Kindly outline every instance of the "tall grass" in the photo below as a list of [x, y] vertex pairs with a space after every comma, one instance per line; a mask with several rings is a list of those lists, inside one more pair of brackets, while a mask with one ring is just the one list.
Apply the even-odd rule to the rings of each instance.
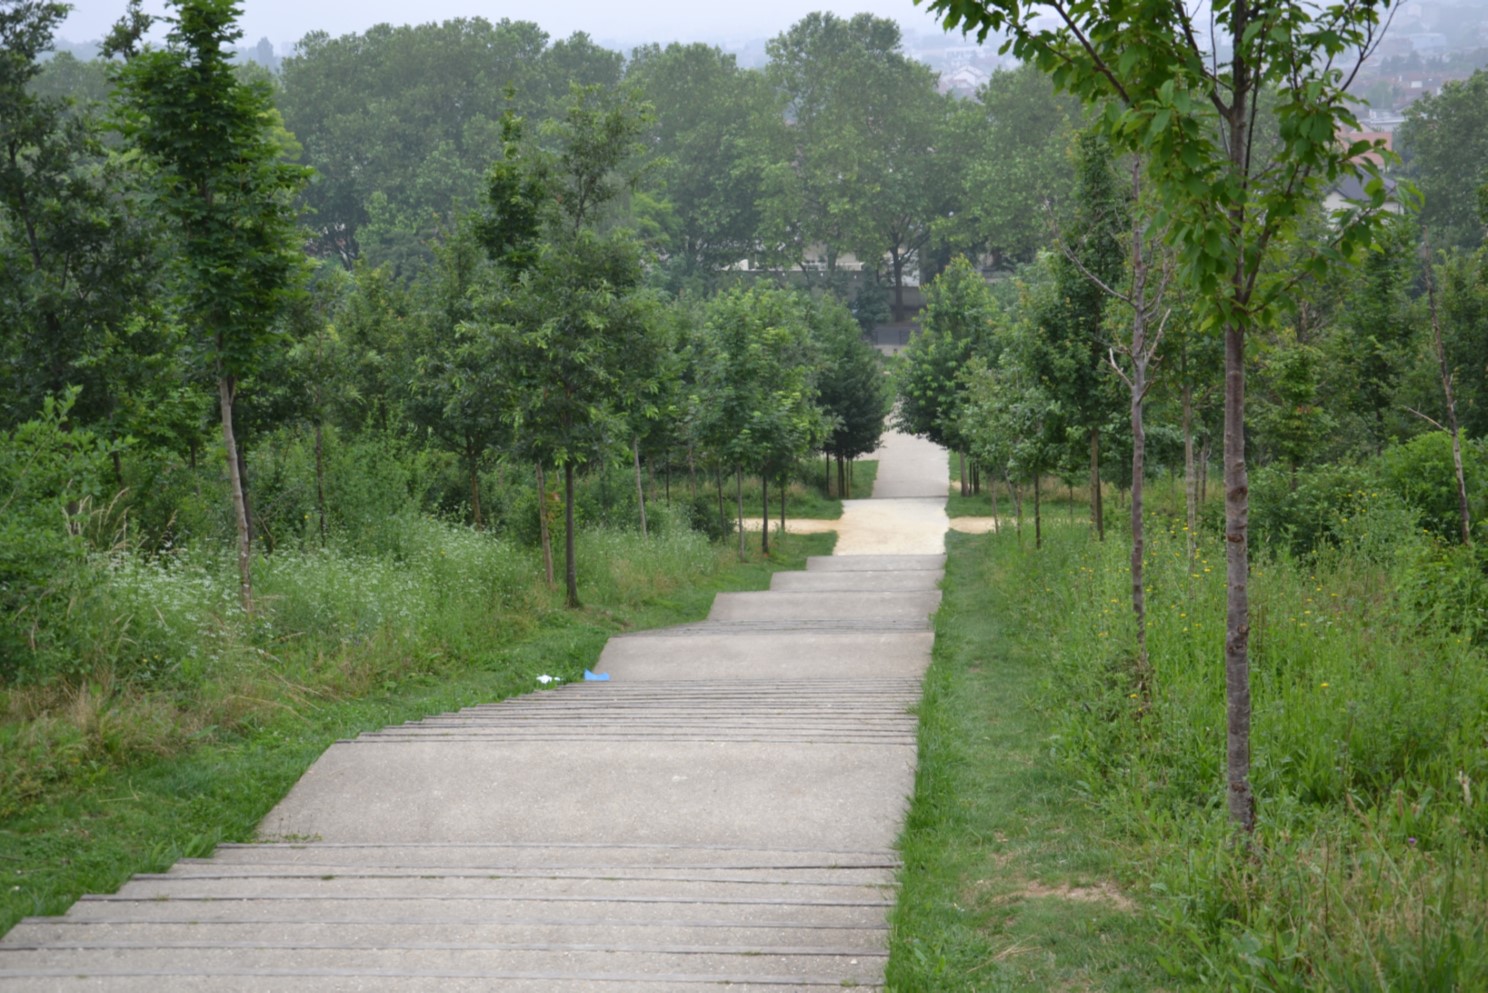
[[[181, 750], [206, 736], [252, 727], [287, 709], [358, 695], [461, 668], [503, 665], [506, 646], [563, 611], [559, 595], [545, 586], [537, 552], [468, 528], [412, 515], [401, 522], [399, 554], [371, 554], [334, 546], [318, 550], [285, 549], [260, 559], [256, 571], [257, 608], [251, 617], [237, 606], [235, 568], [229, 557], [187, 549], [146, 558], [129, 552], [91, 553], [66, 617], [52, 619], [52, 642], [73, 663], [70, 678], [24, 678], [0, 691], [0, 818], [15, 814], [53, 789], [83, 780], [99, 769]], [[644, 539], [634, 532], [592, 528], [580, 537], [581, 589], [607, 612], [647, 605], [724, 569], [732, 555], [689, 529], [675, 528]]]
[[1488, 666], [1477, 640], [1480, 608], [1488, 599], [1481, 569], [1471, 556], [1439, 546], [1392, 500], [1359, 491], [1337, 523], [1338, 541], [1305, 560], [1282, 550], [1257, 555], [1252, 579], [1253, 781], [1262, 806], [1253, 844], [1236, 844], [1224, 810], [1223, 547], [1207, 534], [1190, 563], [1181, 524], [1158, 525], [1149, 539], [1148, 600], [1153, 677], [1144, 695], [1133, 668], [1127, 542], [1116, 536], [1097, 544], [1085, 528], [1050, 528], [1041, 553], [1006, 536], [989, 539], [988, 551], [1026, 579], [999, 593], [1007, 608], [1040, 619], [1048, 662], [1041, 697], [1058, 760], [1083, 794], [1142, 847], [1144, 870], [1170, 936], [1162, 957], [1175, 979], [1214, 989], [1279, 990], [1348, 989], [1443, 990], [1488, 989], [1488, 750]]

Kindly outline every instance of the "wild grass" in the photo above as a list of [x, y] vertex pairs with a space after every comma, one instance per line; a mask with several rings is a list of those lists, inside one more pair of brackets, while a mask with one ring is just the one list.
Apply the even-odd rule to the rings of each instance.
[[[1224, 813], [1223, 548], [1215, 536], [1203, 536], [1190, 563], [1181, 524], [1154, 526], [1147, 565], [1153, 678], [1145, 695], [1134, 674], [1127, 570], [1130, 545], [1114, 530], [1099, 544], [1084, 526], [1047, 528], [1042, 552], [1006, 534], [953, 545], [953, 559], [970, 555], [990, 579], [978, 610], [996, 617], [999, 631], [973, 639], [989, 667], [1005, 655], [1027, 667], [1028, 761], [1049, 773], [1045, 801], [1068, 813], [1076, 838], [1063, 846], [1071, 865], [1088, 860], [1090, 846], [1119, 854], [1112, 873], [1162, 935], [1139, 952], [1165, 969], [1164, 987], [1280, 991], [1329, 989], [1464, 990], [1488, 988], [1488, 810], [1483, 792], [1488, 779], [1488, 682], [1478, 617], [1488, 595], [1476, 560], [1437, 544], [1391, 501], [1360, 492], [1339, 525], [1337, 542], [1302, 560], [1283, 550], [1255, 554], [1252, 582], [1253, 779], [1260, 802], [1259, 827], [1248, 843], [1238, 844]], [[990, 726], [959, 762], [968, 768], [1007, 761]], [[1111, 969], [1079, 950], [1094, 972], [1084, 988], [1121, 989], [1129, 959]], [[973, 820], [960, 829], [974, 852], [1003, 829]], [[1097, 826], [1079, 839], [1080, 808], [1092, 811]], [[954, 611], [941, 623], [970, 623]]]

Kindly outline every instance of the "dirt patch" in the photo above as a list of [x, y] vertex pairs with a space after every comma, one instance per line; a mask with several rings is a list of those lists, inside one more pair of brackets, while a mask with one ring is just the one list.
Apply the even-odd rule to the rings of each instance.
[[1072, 886], [1065, 884], [1054, 886], [1047, 886], [1037, 882], [1030, 882], [1016, 895], [1032, 898], [1055, 898], [1077, 902], [1105, 904], [1124, 912], [1134, 912], [1137, 908], [1135, 903], [1112, 884], [1103, 882], [1092, 886]]

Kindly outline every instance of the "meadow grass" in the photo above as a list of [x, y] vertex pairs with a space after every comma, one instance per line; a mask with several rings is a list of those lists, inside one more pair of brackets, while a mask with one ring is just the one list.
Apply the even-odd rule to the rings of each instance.
[[829, 554], [835, 536], [790, 536], [772, 543], [772, 557], [737, 563], [734, 548], [680, 529], [643, 539], [631, 532], [592, 530], [580, 535], [582, 610], [564, 609], [561, 592], [545, 588], [535, 553], [452, 524], [410, 518], [399, 555], [368, 556], [337, 551], [287, 552], [260, 560], [258, 612], [250, 620], [237, 609], [231, 563], [184, 554], [154, 561], [102, 557], [97, 591], [77, 620], [99, 640], [86, 678], [0, 690], [0, 875], [0, 934], [24, 916], [61, 913], [84, 892], [112, 892], [133, 873], [161, 871], [181, 857], [205, 855], [220, 841], [249, 841], [258, 822], [332, 741], [393, 723], [534, 690], [538, 674], [578, 680], [613, 633], [701, 619], [718, 590], [764, 589], [773, 570], [801, 567], [807, 554]]
[[[1384, 501], [1374, 511], [1364, 501], [1338, 543], [1305, 560], [1258, 550], [1252, 576], [1253, 778], [1261, 809], [1256, 834], [1240, 843], [1227, 823], [1223, 802], [1223, 549], [1207, 535], [1190, 563], [1181, 523], [1154, 525], [1147, 564], [1153, 677], [1145, 693], [1132, 663], [1127, 541], [1117, 532], [1098, 544], [1085, 527], [1047, 527], [1042, 552], [1008, 535], [955, 540], [925, 712], [921, 781], [906, 838], [906, 896], [929, 885], [922, 903], [952, 903], [934, 914], [901, 911], [891, 972], [899, 989], [1477, 990], [1488, 987], [1488, 809], [1483, 800], [1488, 679], [1475, 600], [1422, 595], [1460, 580], [1459, 556], [1405, 525]], [[1074, 921], [1044, 934], [1018, 931], [1023, 915], [1004, 906], [980, 913], [968, 895], [979, 885], [1017, 888], [1043, 860], [1091, 875], [1068, 884], [1098, 891], [1114, 880], [1132, 903], [1118, 952], [1072, 940]], [[974, 967], [984, 983], [925, 979], [941, 960], [952, 977]], [[1021, 795], [1037, 799], [1020, 818], [1007, 815]], [[1036, 842], [1009, 847], [1023, 823]]]

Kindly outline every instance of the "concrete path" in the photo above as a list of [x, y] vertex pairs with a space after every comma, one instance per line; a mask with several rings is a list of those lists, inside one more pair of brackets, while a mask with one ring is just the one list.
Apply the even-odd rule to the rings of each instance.
[[249, 991], [625, 993], [882, 988], [897, 862], [893, 847], [913, 784], [919, 679], [929, 659], [943, 558], [945, 454], [926, 443], [894, 435], [884, 449], [872, 499], [847, 501], [836, 556], [811, 559], [805, 572], [776, 574], [769, 592], [720, 594], [704, 622], [611, 639], [597, 665], [612, 681], [572, 685], [388, 728], [333, 745], [261, 824], [262, 844], [221, 846], [211, 859], [182, 861], [165, 874], [136, 877], [114, 894], [85, 896], [64, 917], [27, 919], [0, 941], [0, 988], [10, 993]]

